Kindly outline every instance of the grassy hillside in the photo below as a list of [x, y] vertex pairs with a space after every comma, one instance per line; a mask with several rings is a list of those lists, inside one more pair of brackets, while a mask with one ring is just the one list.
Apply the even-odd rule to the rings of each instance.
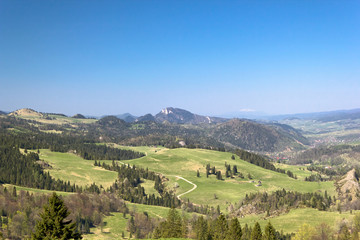
[[[146, 156], [138, 159], [123, 161], [132, 165], [133, 164], [164, 174], [169, 180], [167, 186], [169, 190], [173, 190], [178, 194], [186, 192], [193, 188], [195, 183], [197, 187], [195, 190], [184, 195], [180, 198], [188, 198], [193, 202], [199, 204], [207, 204], [213, 206], [220, 205], [222, 211], [226, 211], [227, 206], [231, 203], [238, 203], [247, 193], [261, 191], [272, 191], [283, 188], [301, 192], [327, 191], [330, 196], [336, 193], [332, 182], [306, 182], [301, 179], [310, 172], [297, 169], [291, 169], [297, 171], [294, 173], [299, 175], [299, 179], [295, 180], [286, 175], [261, 168], [241, 160], [236, 155], [235, 160], [231, 159], [231, 153], [199, 149], [175, 149], [140, 147], [132, 147], [133, 150], [146, 152]], [[47, 150], [41, 150], [40, 158], [50, 163], [53, 168], [49, 170], [52, 176], [65, 180], [69, 180], [74, 183], [85, 186], [94, 182], [108, 188], [115, 180], [117, 175], [115, 172], [107, 171], [99, 167], [94, 167], [92, 161], [85, 160], [73, 154], [67, 153], [58, 153]], [[238, 169], [245, 176], [244, 180], [238, 177], [225, 179], [225, 163], [232, 165], [237, 165]], [[216, 179], [215, 175], [211, 175], [206, 179], [206, 164], [209, 164], [217, 169], [222, 171], [224, 180], [221, 181]], [[145, 182], [144, 185], [150, 193], [152, 182]], [[257, 187], [258, 180], [262, 181], [262, 186]], [[200, 177], [195, 176], [198, 169], [200, 173]], [[180, 178], [180, 176], [193, 183], [192, 184]], [[249, 173], [253, 179], [247, 178]], [[175, 182], [179, 186], [175, 189]], [[105, 161], [110, 164], [112, 161]]]
[[322, 223], [326, 223], [327, 224], [334, 229], [337, 229], [340, 222], [342, 219], [352, 220], [355, 214], [355, 211], [351, 213], [349, 212], [340, 213], [336, 212], [331, 212], [319, 211], [315, 209], [309, 208], [303, 208], [299, 209], [292, 209], [289, 213], [275, 217], [271, 218], [267, 218], [263, 215], [253, 215], [247, 216], [243, 218], [239, 218], [239, 222], [243, 225], [247, 223], [249, 225], [254, 225], [257, 220], [260, 224], [263, 231], [265, 226], [269, 220], [277, 230], [282, 230], [286, 233], [295, 233], [299, 229], [302, 224], [306, 223], [312, 226], [316, 226]]
[[[329, 195], [335, 195], [335, 190], [332, 182], [306, 182], [302, 179], [312, 173], [299, 166], [291, 166], [283, 164], [277, 164], [278, 167], [290, 170], [299, 176], [297, 180], [290, 178], [286, 175], [261, 168], [241, 160], [236, 155], [233, 161], [231, 153], [199, 149], [169, 149], [161, 147], [121, 147], [147, 153], [145, 157], [119, 162], [133, 164], [164, 174], [169, 180], [167, 184], [168, 189], [174, 190], [178, 194], [187, 192], [197, 186], [194, 190], [182, 196], [183, 199], [189, 198], [193, 203], [215, 206], [220, 205], [222, 211], [227, 213], [227, 207], [231, 204], [236, 205], [247, 193], [261, 191], [269, 192], [284, 188], [288, 190], [303, 192], [322, 192], [327, 191]], [[41, 149], [40, 158], [50, 163], [53, 168], [49, 170], [52, 176], [84, 186], [95, 182], [106, 187], [110, 185], [115, 181], [117, 174], [92, 165], [93, 161], [85, 160], [71, 153], [59, 153]], [[263, 228], [269, 219], [276, 228], [285, 232], [294, 232], [305, 222], [315, 225], [325, 222], [331, 226], [335, 226], [340, 219], [345, 218], [350, 219], [354, 216], [350, 213], [324, 212], [305, 208], [291, 210], [289, 213], [268, 219], [263, 215], [250, 215], [239, 219], [242, 225], [246, 223], [253, 225], [255, 221], [259, 221]], [[128, 234], [125, 230], [128, 218], [124, 218], [122, 214], [115, 213], [105, 218], [106, 226], [91, 229], [94, 234], [86, 235], [84, 239], [109, 239], [120, 238], [123, 230], [126, 237]], [[208, 163], [225, 173], [225, 163], [238, 166], [238, 171], [242, 172], [245, 178], [226, 179], [221, 181], [217, 180], [213, 174], [206, 178], [205, 170]], [[136, 204], [129, 204], [129, 209], [138, 212], [146, 212], [152, 217], [166, 217], [169, 208]], [[152, 181], [144, 181], [143, 185], [148, 193], [155, 193]], [[262, 186], [256, 186], [258, 180], [262, 180]], [[198, 169], [200, 173], [200, 177], [195, 176]], [[248, 174], [252, 175], [252, 179], [247, 178]], [[112, 161], [104, 160], [110, 165]], [[176, 182], [178, 187], [174, 188]]]
[[[199, 149], [168, 149], [164, 148], [134, 147], [133, 150], [146, 152], [147, 156], [139, 159], [131, 160], [127, 160], [126, 163], [138, 165], [163, 174], [169, 178], [168, 188], [175, 190], [178, 195], [193, 188], [193, 185], [177, 177], [182, 177], [197, 185], [195, 190], [183, 196], [198, 204], [208, 204], [213, 206], [220, 205], [224, 211], [229, 202], [235, 203], [244, 197], [246, 193], [258, 191], [271, 191], [284, 188], [288, 190], [293, 190], [301, 192], [327, 191], [331, 195], [335, 194], [332, 182], [306, 182], [301, 179], [311, 173], [297, 169], [293, 167], [286, 167], [296, 171], [294, 172], [300, 176], [298, 180], [290, 178], [286, 175], [264, 169], [253, 165], [241, 160], [237, 156], [234, 161], [231, 158], [232, 154], [230, 153]], [[49, 170], [54, 177], [73, 182], [80, 185], [86, 185], [94, 182], [101, 184], [105, 187], [109, 186], [116, 180], [116, 173], [104, 170], [101, 168], [93, 166], [93, 162], [85, 160], [73, 154], [67, 153], [55, 153], [48, 150], [41, 150], [40, 157], [51, 164], [54, 168]], [[225, 163], [232, 165], [237, 165], [238, 171], [242, 172], [245, 178], [226, 179], [222, 181], [216, 180], [215, 176], [211, 175], [206, 179], [206, 163], [225, 173]], [[151, 183], [145, 183], [146, 189], [151, 190]], [[256, 186], [258, 180], [262, 181], [262, 187]], [[200, 172], [200, 178], [195, 176], [198, 169]], [[180, 187], [174, 189], [176, 181]], [[247, 179], [249, 173], [253, 179]]]
[[74, 154], [68, 153], [51, 152], [50, 150], [44, 149], [40, 149], [40, 159], [44, 160], [50, 164], [52, 168], [48, 170], [53, 177], [68, 181], [72, 184], [74, 183], [81, 186], [89, 186], [94, 182], [100, 185], [100, 184], [105, 188], [110, 186], [115, 181], [117, 177], [117, 173], [115, 172], [104, 170], [103, 168], [94, 166], [94, 161], [86, 160]]
[[[292, 190], [302, 192], [327, 191], [331, 195], [335, 194], [333, 182], [306, 182], [301, 179], [305, 176], [310, 175], [310, 171], [304, 171], [289, 166], [288, 169], [296, 170], [295, 174], [299, 174], [299, 179], [297, 180], [290, 178], [286, 175], [261, 168], [241, 160], [236, 155], [235, 160], [231, 159], [232, 154], [230, 153], [199, 149], [187, 149], [143, 148], [145, 147], [137, 148], [130, 148], [139, 151], [145, 151], [147, 156], [137, 159], [127, 161], [127, 163], [148, 167], [151, 170], [163, 173], [165, 176], [169, 177], [169, 187], [173, 186], [174, 182], [180, 183], [180, 192], [183, 188], [191, 189], [193, 186], [181, 179], [177, 179], [176, 176], [184, 177], [198, 186], [195, 190], [183, 196], [198, 204], [208, 204], [213, 206], [220, 205], [224, 211], [228, 202], [236, 203], [245, 196], [246, 193], [260, 191], [272, 191], [284, 188], [288, 190]], [[224, 177], [225, 173], [225, 163], [232, 165], [237, 165], [238, 169], [245, 177], [244, 179], [236, 177], [233, 179], [226, 179], [222, 181], [216, 180], [215, 176], [211, 175], [206, 179], [206, 164], [213, 166], [222, 171]], [[262, 187], [256, 186], [258, 180], [262, 181]], [[198, 169], [200, 172], [200, 179], [195, 175]], [[254, 179], [247, 179], [248, 174]], [[213, 198], [215, 193], [217, 199]]]

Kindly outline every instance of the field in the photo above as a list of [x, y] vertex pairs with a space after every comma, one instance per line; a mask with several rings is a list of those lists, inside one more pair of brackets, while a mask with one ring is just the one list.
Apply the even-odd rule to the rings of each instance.
[[[302, 192], [322, 192], [327, 191], [329, 195], [335, 195], [334, 182], [306, 182], [302, 179], [312, 173], [299, 166], [291, 166], [284, 164], [277, 164], [276, 166], [284, 169], [293, 171], [299, 179], [290, 179], [287, 175], [267, 170], [246, 162], [236, 157], [233, 161], [231, 153], [199, 149], [170, 149], [159, 147], [121, 147], [147, 153], [146, 156], [138, 159], [129, 160], [118, 162], [143, 167], [163, 174], [168, 178], [167, 189], [175, 191], [177, 195], [187, 193], [180, 198], [187, 199], [197, 204], [207, 204], [214, 207], [219, 205], [222, 212], [227, 213], [229, 204], [235, 205], [247, 194], [251, 192], [264, 191], [270, 192], [281, 188]], [[49, 163], [53, 168], [49, 170], [52, 176], [65, 180], [69, 180], [73, 183], [85, 186], [94, 182], [100, 184], [106, 188], [114, 182], [117, 176], [115, 172], [109, 171], [93, 166], [93, 161], [85, 160], [71, 153], [59, 153], [41, 149], [39, 157]], [[314, 209], [295, 209], [284, 215], [268, 219], [264, 215], [252, 216], [252, 215], [239, 219], [242, 224], [247, 223], [251, 225], [257, 220], [264, 226], [270, 220], [275, 227], [289, 233], [295, 231], [304, 223], [309, 221], [315, 225], [325, 222], [334, 227], [342, 218], [351, 219], [352, 215], [348, 213], [340, 214], [336, 212], [320, 212]], [[120, 238], [128, 220], [120, 214], [114, 213], [105, 218], [106, 226], [91, 229], [95, 234], [86, 235], [86, 239], [103, 239]], [[136, 204], [131, 204], [130, 209], [139, 212], [146, 212], [153, 217], [166, 217], [169, 208]], [[245, 177], [244, 179], [238, 177], [224, 179], [225, 163], [232, 165], [237, 165], [238, 169]], [[208, 163], [223, 173], [224, 180], [217, 180], [213, 174], [206, 179], [205, 168]], [[154, 182], [146, 180], [142, 184], [148, 193], [156, 193], [153, 188]], [[195, 176], [198, 169], [200, 173], [200, 177]], [[260, 180], [263, 186], [256, 186]], [[249, 173], [253, 179], [247, 179]], [[113, 161], [103, 160], [109, 164]], [[195, 187], [194, 191], [187, 192]], [[127, 237], [127, 231], [123, 232]]]
[[29, 120], [33, 120], [41, 123], [50, 124], [60, 124], [58, 125], [67, 124], [75, 124], [82, 123], [86, 124], [93, 123], [97, 121], [96, 119], [85, 119], [75, 118], [54, 114], [45, 114], [39, 113], [35, 111], [27, 109], [21, 109], [16, 111], [16, 114], [13, 113], [9, 114], [23, 119]]
[[[327, 191], [329, 195], [335, 195], [333, 182], [306, 182], [301, 179], [311, 172], [300, 170], [298, 167], [283, 165], [283, 167], [291, 168], [300, 177], [297, 180], [290, 178], [286, 175], [261, 168], [241, 160], [237, 156], [234, 161], [231, 158], [232, 154], [230, 153], [199, 149], [172, 149], [143, 147], [137, 148], [136, 146], [133, 150], [145, 152], [147, 155], [139, 159], [129, 160], [123, 162], [149, 168], [151, 170], [164, 174], [169, 180], [167, 184], [168, 189], [174, 190], [178, 194], [188, 191], [195, 186], [178, 177], [182, 177], [198, 186], [195, 190], [182, 196], [182, 198], [188, 198], [193, 202], [199, 204], [207, 204], [213, 206], [220, 205], [222, 211], [226, 211], [227, 207], [230, 203], [238, 203], [247, 193], [261, 191], [272, 191], [283, 188], [302, 192]], [[115, 181], [117, 174], [98, 167], [93, 166], [93, 161], [85, 160], [71, 153], [62, 153], [52, 152], [48, 150], [41, 150], [40, 158], [50, 163], [53, 168], [49, 170], [51, 175], [62, 180], [69, 180], [73, 183], [83, 186], [89, 185], [94, 182], [101, 185], [105, 188], [109, 186]], [[246, 177], [243, 179], [236, 177], [232, 179], [218, 180], [212, 175], [206, 178], [205, 170], [208, 163], [212, 166], [214, 166], [224, 174], [225, 170], [225, 163], [238, 166], [238, 170]], [[152, 193], [151, 182], [146, 182], [142, 185]], [[195, 176], [198, 169], [200, 173], [200, 177]], [[262, 183], [262, 186], [257, 186], [259, 179]], [[252, 180], [247, 178], [250, 173]], [[176, 182], [178, 187], [174, 188]], [[112, 161], [105, 161], [109, 163]]]
[[[181, 193], [185, 187], [189, 191], [193, 186], [181, 179], [177, 179], [176, 176], [180, 176], [188, 180], [197, 185], [195, 190], [183, 196], [198, 204], [208, 204], [213, 206], [220, 205], [222, 210], [225, 211], [228, 203], [235, 203], [244, 198], [246, 193], [261, 191], [272, 191], [283, 188], [301, 192], [313, 192], [317, 191], [322, 192], [326, 191], [331, 195], [335, 195], [335, 190], [332, 182], [306, 182], [302, 180], [305, 176], [312, 174], [310, 172], [301, 170], [296, 166], [281, 165], [285, 168], [293, 170], [300, 177], [297, 180], [290, 178], [286, 175], [268, 170], [259, 167], [241, 160], [236, 155], [235, 160], [231, 159], [232, 154], [230, 153], [199, 149], [174, 149], [134, 147], [133, 150], [146, 152], [147, 155], [143, 158], [125, 161], [128, 163], [140, 166], [147, 167], [151, 170], [163, 173], [165, 176], [169, 177], [169, 187], [173, 187], [175, 182], [178, 182], [180, 186], [177, 193]], [[225, 179], [225, 163], [232, 165], [237, 165], [238, 169], [245, 176], [244, 180], [238, 177]], [[213, 174], [206, 178], [206, 163], [222, 171], [224, 180], [217, 180]], [[263, 183], [261, 187], [256, 186], [259, 180]], [[195, 176], [198, 169], [200, 172], [200, 177]], [[247, 178], [248, 174], [252, 175], [252, 179]]]
[[[243, 218], [239, 218], [239, 222], [243, 226], [247, 224], [252, 227], [256, 221], [260, 223], [262, 230], [264, 230], [266, 224], [270, 221], [273, 226], [278, 230], [281, 230], [285, 233], [296, 233], [300, 226], [305, 223], [315, 227], [323, 223], [325, 223], [335, 230], [339, 229], [340, 222], [345, 219], [351, 222], [356, 213], [355, 210], [353, 213], [347, 212], [342, 213], [334, 212], [321, 212], [315, 209], [307, 208], [302, 208], [300, 209], [292, 209], [289, 213], [271, 218], [267, 218], [263, 215], [250, 215]], [[106, 224], [103, 228], [103, 232], [101, 232], [101, 227], [94, 228], [90, 229], [93, 234], [84, 235], [84, 239], [113, 239], [121, 236], [123, 230], [126, 238], [129, 234], [125, 229], [127, 225], [128, 217], [124, 218], [122, 214], [114, 213], [110, 216], [105, 217]], [[136, 212], [147, 212], [152, 217], [160, 217], [166, 218], [168, 210], [168, 208], [153, 206], [149, 206], [136, 204]], [[187, 214], [189, 219], [191, 215]], [[134, 210], [131, 206], [130, 210]]]
[[247, 224], [251, 226], [255, 224], [256, 221], [258, 221], [262, 229], [264, 229], [265, 225], [270, 221], [273, 226], [278, 230], [282, 230], [286, 233], [295, 233], [299, 229], [302, 224], [306, 223], [314, 227], [320, 225], [321, 223], [325, 223], [334, 229], [338, 229], [340, 222], [344, 219], [351, 221], [355, 215], [355, 211], [352, 213], [348, 212], [344, 212], [340, 214], [339, 212], [335, 212], [319, 211], [315, 209], [309, 208], [301, 208], [299, 209], [292, 209], [289, 213], [285, 214], [275, 217], [271, 218], [267, 218], [263, 215], [250, 215], [243, 218], [239, 218], [241, 225]]
[[74, 183], [81, 186], [88, 186], [95, 182], [99, 185], [101, 184], [104, 188], [111, 186], [115, 181], [117, 177], [117, 173], [112, 171], [108, 171], [100, 167], [93, 166], [94, 161], [86, 160], [74, 154], [70, 153], [66, 153], [52, 152], [46, 149], [40, 149], [40, 159], [44, 160], [50, 164], [52, 168], [48, 170], [53, 177], [57, 178]]
[[[44, 194], [50, 194], [54, 192], [54, 191], [41, 189], [31, 188], [27, 187], [17, 186], [9, 184], [3, 184], [3, 186], [12, 191], [13, 187], [15, 186], [17, 191], [28, 191], [30, 193], [39, 194], [37, 193]], [[55, 191], [58, 195], [63, 195], [63, 196], [72, 194], [74, 193], [69, 192]]]
[[[124, 232], [124, 236], [127, 238], [129, 237], [129, 233], [126, 230], [127, 222], [129, 218], [129, 214], [124, 218], [123, 214], [117, 213], [113, 213], [109, 216], [106, 216], [104, 220], [105, 224], [101, 231], [101, 227], [91, 228], [92, 234], [83, 235], [84, 239], [121, 239], [122, 232]], [[162, 207], [137, 204], [131, 203], [127, 203], [128, 207], [129, 207], [130, 211], [139, 212], [139, 213], [144, 212], [148, 213], [149, 217], [161, 219], [162, 218], [166, 218], [169, 210], [169, 208]], [[181, 214], [184, 214], [188, 219], [193, 215], [189, 213], [185, 212]]]

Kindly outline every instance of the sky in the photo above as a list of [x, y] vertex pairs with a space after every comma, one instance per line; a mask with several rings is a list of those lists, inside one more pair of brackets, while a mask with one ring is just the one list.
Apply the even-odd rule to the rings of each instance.
[[179, 107], [198, 114], [211, 115], [235, 114], [242, 112], [259, 112], [269, 114], [286, 114], [360, 108], [360, 1], [265, 0], [231, 1], [223, 0], [189, 1], [185, 0], [163, 1], [148, 0], [114, 1], [90, 0], [86, 1], [64, 0], [0, 0], [0, 110], [10, 111], [27, 107], [43, 112], [74, 114], [79, 113], [96, 116], [129, 112], [138, 116], [148, 113], [155, 114], [165, 107]]

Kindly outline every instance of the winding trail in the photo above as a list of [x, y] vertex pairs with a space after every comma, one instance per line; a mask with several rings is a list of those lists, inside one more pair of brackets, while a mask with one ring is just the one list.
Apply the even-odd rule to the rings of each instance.
[[[193, 184], [193, 188], [185, 192], [178, 195], [177, 196], [178, 199], [180, 199], [180, 197], [193, 191], [197, 188], [197, 185], [190, 181], [180, 176], [174, 175], [172, 176], [176, 176], [174, 177], [181, 179], [191, 184], [192, 186]], [[118, 161], [120, 163], [125, 165], [125, 163], [124, 162]]]
[[191, 192], [197, 188], [197, 185], [186, 179], [180, 176], [174, 176], [185, 181], [193, 185], [194, 187], [191, 189], [181, 194], [177, 195], [177, 198], [181, 199], [180, 198], [180, 197]]

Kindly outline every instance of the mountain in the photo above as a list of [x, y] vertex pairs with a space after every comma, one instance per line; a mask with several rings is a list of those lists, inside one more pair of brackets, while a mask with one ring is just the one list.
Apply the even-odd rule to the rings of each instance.
[[5, 115], [8, 114], [4, 111], [1, 111], [0, 109], [0, 115]]
[[306, 120], [315, 120], [325, 122], [341, 120], [350, 119], [360, 119], [360, 109], [352, 109], [350, 110], [343, 110], [329, 111], [323, 112], [303, 113], [293, 114], [277, 115], [267, 116], [259, 118], [260, 119], [279, 121], [288, 119], [289, 120], [299, 119]]
[[[274, 152], [301, 149], [305, 149], [304, 145], [308, 145], [307, 139], [301, 135], [301, 133], [288, 125], [275, 123], [261, 123], [244, 119], [230, 119], [209, 117], [198, 115], [182, 109], [174, 108], [165, 108], [155, 116], [147, 114], [138, 118], [133, 122], [127, 122], [115, 116], [106, 116], [97, 121], [86, 124], [82, 124], [71, 130], [81, 135], [86, 135], [90, 138], [127, 145], [162, 145], [170, 147], [174, 147], [178, 146], [180, 140], [190, 147], [211, 147], [222, 149], [225, 147], [229, 149], [240, 148], [247, 150], [259, 152]], [[30, 109], [22, 109], [9, 114], [22, 117], [26, 120], [30, 116], [42, 116], [42, 114]], [[48, 121], [41, 124], [54, 124], [53, 130], [70, 131], [49, 119]], [[46, 127], [47, 131], [52, 128]]]
[[159, 122], [163, 122], [166, 121], [171, 123], [182, 124], [200, 124], [204, 123], [208, 124], [224, 122], [228, 120], [228, 119], [216, 117], [203, 116], [195, 114], [192, 113], [186, 110], [181, 109], [177, 108], [169, 107], [168, 108], [162, 109], [162, 111], [155, 115], [155, 119]]
[[122, 114], [116, 115], [116, 117], [123, 120], [127, 122], [133, 122], [135, 121], [137, 117], [129, 113], [126, 113]]
[[210, 134], [212, 137], [225, 144], [230, 144], [234, 147], [239, 147], [243, 149], [261, 152], [266, 152], [283, 151], [293, 149], [304, 149], [304, 145], [308, 144], [307, 139], [302, 136], [297, 130], [287, 125], [279, 124], [262, 124], [249, 120], [234, 119], [217, 125], [212, 129]]
[[153, 115], [149, 114], [146, 114], [146, 115], [136, 118], [135, 122], [150, 122], [148, 121], [152, 122], [155, 122], [156, 120]]

